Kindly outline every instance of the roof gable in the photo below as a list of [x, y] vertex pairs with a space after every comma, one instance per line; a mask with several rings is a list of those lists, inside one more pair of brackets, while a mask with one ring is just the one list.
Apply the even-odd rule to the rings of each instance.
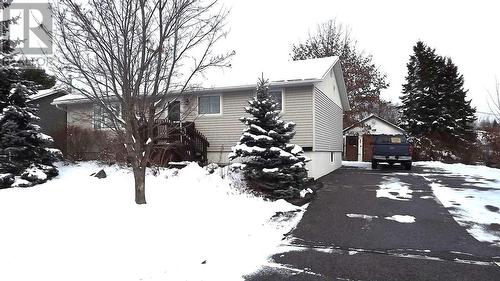
[[343, 131], [344, 133], [349, 131], [350, 130], [355, 128], [362, 124], [366, 123], [370, 120], [372, 119], [376, 119], [392, 127], [397, 130], [402, 131], [400, 132], [405, 133], [405, 130], [398, 126], [374, 114], [372, 114], [367, 117], [344, 129]]

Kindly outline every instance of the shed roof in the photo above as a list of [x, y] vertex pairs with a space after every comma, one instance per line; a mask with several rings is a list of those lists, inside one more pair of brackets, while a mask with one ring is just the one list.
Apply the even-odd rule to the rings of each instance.
[[374, 114], [372, 114], [367, 117], [359, 121], [348, 127], [343, 130], [344, 133], [356, 127], [360, 124], [365, 123], [369, 120], [373, 118], [377, 119], [398, 130], [402, 132], [403, 133], [405, 133], [405, 130], [398, 126]]

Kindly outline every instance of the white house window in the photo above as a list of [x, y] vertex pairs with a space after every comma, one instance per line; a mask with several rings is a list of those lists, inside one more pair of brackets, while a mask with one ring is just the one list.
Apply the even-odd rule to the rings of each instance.
[[[93, 117], [94, 125], [94, 129], [98, 130], [108, 128], [113, 128], [113, 122], [111, 117], [109, 113], [99, 105], [94, 105], [94, 112]], [[115, 104], [112, 109], [114, 113], [118, 115], [119, 118], [121, 115], [120, 105], [119, 104]]]
[[198, 113], [201, 114], [220, 114], [220, 98], [222, 98], [218, 95], [216, 96], [205, 96], [199, 97], [198, 104]]
[[283, 109], [283, 91], [269, 91], [269, 94], [272, 100], [276, 102], [278, 104], [276, 109], [282, 111]]

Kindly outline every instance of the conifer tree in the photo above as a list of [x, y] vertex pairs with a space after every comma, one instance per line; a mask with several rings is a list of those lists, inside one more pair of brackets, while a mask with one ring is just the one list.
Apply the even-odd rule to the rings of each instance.
[[243, 164], [243, 172], [251, 187], [268, 194], [275, 198], [289, 198], [298, 197], [307, 180], [307, 171], [304, 164], [310, 160], [305, 157], [301, 147], [290, 143], [295, 134], [295, 123], [281, 120], [280, 112], [277, 108], [277, 102], [272, 99], [268, 93], [269, 83], [262, 78], [258, 84], [256, 96], [251, 100], [245, 110], [251, 116], [239, 118], [246, 126], [238, 144], [232, 148], [233, 152], [230, 156], [231, 160], [239, 158]]
[[405, 128], [410, 135], [425, 140], [427, 148], [438, 150], [429, 157], [440, 161], [440, 150], [452, 158], [460, 158], [464, 160], [467, 151], [473, 144], [475, 137], [473, 126], [475, 110], [466, 98], [467, 90], [464, 89], [464, 79], [450, 58], [443, 57], [436, 54], [434, 49], [427, 46], [421, 40], [413, 47], [414, 54], [410, 56], [410, 60], [407, 65], [408, 71], [406, 82], [403, 86], [401, 126]]
[[[34, 124], [38, 117], [36, 115], [37, 110], [36, 106], [29, 103], [29, 96], [36, 93], [33, 82], [23, 80], [20, 65], [16, 60], [15, 44], [5, 36], [9, 26], [14, 21], [8, 20], [0, 23], [2, 27], [1, 31], [0, 70], [0, 187], [6, 187], [11, 185], [24, 187], [43, 182], [57, 174], [57, 170], [53, 165], [54, 160], [61, 156], [60, 151], [48, 148], [52, 141], [51, 137], [41, 133], [38, 125]], [[3, 9], [9, 6], [11, 1], [2, 1], [0, 8]]]

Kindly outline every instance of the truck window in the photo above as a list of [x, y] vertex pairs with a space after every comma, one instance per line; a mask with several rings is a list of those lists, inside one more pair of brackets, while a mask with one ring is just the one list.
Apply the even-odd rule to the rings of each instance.
[[391, 137], [390, 139], [391, 143], [396, 144], [398, 144], [402, 142], [400, 137]]
[[384, 135], [380, 135], [378, 136], [377, 137], [375, 143], [382, 144], [397, 144], [406, 143], [406, 139], [404, 136]]

